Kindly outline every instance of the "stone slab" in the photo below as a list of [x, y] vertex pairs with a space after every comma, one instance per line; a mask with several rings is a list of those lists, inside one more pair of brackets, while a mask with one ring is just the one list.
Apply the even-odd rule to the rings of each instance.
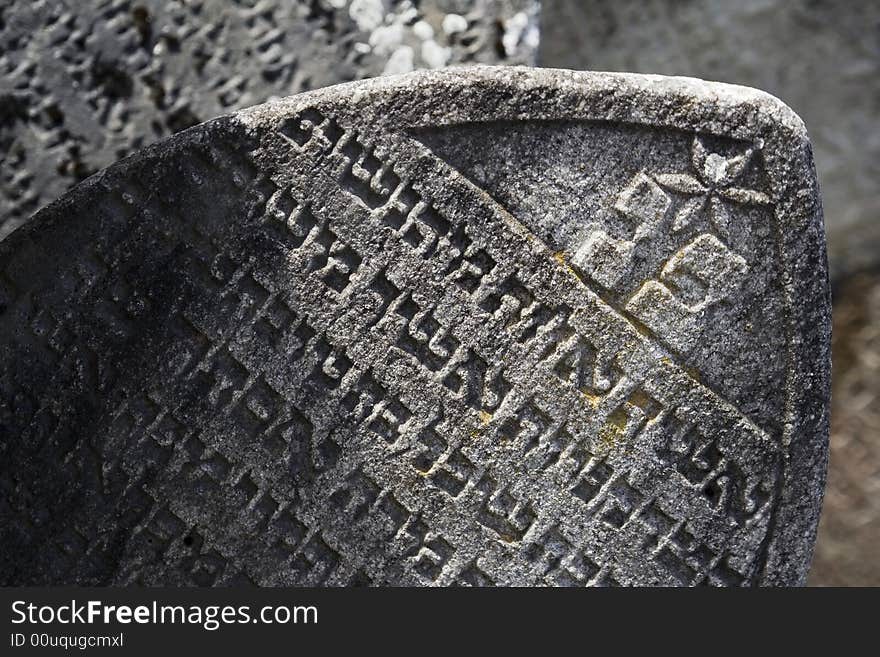
[[455, 64], [533, 64], [537, 46], [538, 0], [432, 0], [391, 2], [384, 0], [189, 0], [13, 0], [0, 6], [0, 240], [38, 210], [84, 178], [149, 144], [198, 123], [272, 98], [366, 77]]
[[787, 106], [760, 91], [687, 79], [510, 68], [473, 68], [378, 79], [303, 94], [199, 125], [117, 164], [82, 184], [0, 244], [0, 423], [5, 429], [0, 475], [0, 581], [8, 584], [625, 585], [790, 585], [804, 583], [823, 492], [828, 433], [829, 294], [819, 193], [804, 125]]

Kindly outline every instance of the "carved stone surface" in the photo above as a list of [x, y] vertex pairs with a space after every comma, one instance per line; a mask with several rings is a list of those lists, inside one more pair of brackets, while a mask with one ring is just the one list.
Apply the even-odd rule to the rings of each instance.
[[880, 3], [873, 0], [791, 2], [787, 0], [687, 0], [552, 0], [542, 11], [539, 62], [542, 66], [689, 76], [750, 86], [770, 92], [795, 108], [809, 127], [822, 193], [832, 274], [837, 280], [849, 273], [880, 266], [880, 142], [876, 123], [880, 112]]
[[157, 140], [198, 123], [276, 97], [366, 77], [462, 63], [532, 64], [537, 46], [538, 0], [423, 0], [419, 2], [379, 0], [65, 0], [1, 0], [0, 5], [0, 240], [38, 210], [87, 176]]
[[809, 564], [823, 489], [827, 447], [829, 297], [819, 194], [803, 124], [782, 102], [755, 90], [683, 79], [478, 67], [366, 81], [292, 97], [202, 125], [125, 160], [79, 186], [0, 244], [0, 422], [4, 426], [0, 506], [0, 580], [4, 583], [567, 585], [802, 584]]

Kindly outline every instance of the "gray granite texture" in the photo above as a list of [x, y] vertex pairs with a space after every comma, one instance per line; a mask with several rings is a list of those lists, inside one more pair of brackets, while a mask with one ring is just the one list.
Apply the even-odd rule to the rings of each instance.
[[786, 105], [761, 91], [682, 78], [478, 67], [369, 80], [298, 95], [209, 122], [153, 146], [92, 177], [0, 243], [0, 449], [0, 582], [104, 584], [721, 585], [795, 585], [805, 581], [816, 531], [827, 460], [829, 361], [829, 293], [819, 192], [804, 124]]
[[880, 108], [880, 4], [874, 0], [813, 0], [809, 2], [773, 0], [548, 0], [543, 4], [539, 65], [565, 68], [684, 75], [756, 87], [776, 95], [797, 110], [809, 127], [823, 196], [832, 277], [837, 278], [865, 267], [880, 266], [880, 130], [876, 129]]
[[360, 78], [463, 63], [533, 64], [537, 46], [538, 0], [276, 0], [0, 0], [0, 240], [33, 213], [87, 176], [150, 143], [198, 123], [276, 97]]

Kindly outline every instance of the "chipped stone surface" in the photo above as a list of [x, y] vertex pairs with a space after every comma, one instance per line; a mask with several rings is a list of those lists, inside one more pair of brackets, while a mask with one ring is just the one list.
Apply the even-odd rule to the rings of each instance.
[[555, 585], [803, 584], [809, 565], [824, 483], [828, 431], [829, 301], [819, 194], [804, 125], [784, 104], [759, 91], [686, 79], [478, 67], [371, 80], [290, 97], [197, 127], [112, 167], [78, 187], [0, 244], [0, 421], [6, 429], [0, 480], [0, 581], [7, 583]]
[[0, 9], [0, 240], [33, 213], [87, 176], [146, 145], [205, 120], [278, 97], [328, 85], [377, 75], [466, 63], [530, 64], [537, 50], [538, 0], [424, 0], [420, 2], [373, 0], [186, 0], [3, 0]]

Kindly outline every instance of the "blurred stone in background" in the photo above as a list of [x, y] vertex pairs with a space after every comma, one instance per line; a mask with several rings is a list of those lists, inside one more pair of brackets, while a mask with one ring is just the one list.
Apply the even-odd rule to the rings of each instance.
[[834, 361], [830, 461], [827, 491], [810, 583], [818, 585], [880, 585], [880, 378], [880, 274], [852, 275], [861, 271], [880, 271], [880, 98], [880, 4], [874, 0], [792, 2], [785, 0], [545, 0], [542, 6], [539, 62], [541, 66], [683, 75], [753, 86], [778, 96], [803, 117], [811, 137], [822, 192], [834, 289]]
[[328, 85], [383, 74], [463, 63], [534, 64], [538, 37], [538, 0], [34, 0], [0, 0], [0, 239], [35, 212], [87, 176], [146, 145], [205, 120], [270, 99]]
[[880, 272], [856, 275], [836, 288], [833, 324], [833, 346], [834, 364], [829, 475], [819, 535], [809, 582], [818, 585], [854, 586], [880, 586], [880, 425]]

